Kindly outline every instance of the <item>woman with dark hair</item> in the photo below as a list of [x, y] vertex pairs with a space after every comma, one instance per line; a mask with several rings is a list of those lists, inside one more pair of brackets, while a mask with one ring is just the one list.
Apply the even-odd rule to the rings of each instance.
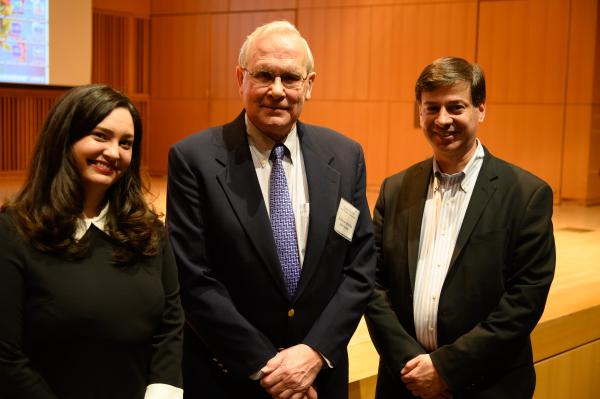
[[145, 201], [140, 169], [142, 130], [139, 114], [129, 99], [106, 85], [88, 85], [69, 90], [50, 111], [37, 141], [25, 183], [18, 194], [2, 206], [0, 217], [0, 382], [0, 398], [47, 399], [124, 398], [178, 398], [182, 396], [180, 385], [181, 335], [183, 321], [175, 263], [162, 223]]

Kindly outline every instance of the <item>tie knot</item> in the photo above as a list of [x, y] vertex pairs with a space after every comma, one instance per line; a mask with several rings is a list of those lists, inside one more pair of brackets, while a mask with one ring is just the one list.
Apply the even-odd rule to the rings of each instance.
[[285, 148], [283, 144], [279, 143], [274, 146], [271, 153], [270, 158], [272, 160], [282, 160], [284, 156], [285, 152]]

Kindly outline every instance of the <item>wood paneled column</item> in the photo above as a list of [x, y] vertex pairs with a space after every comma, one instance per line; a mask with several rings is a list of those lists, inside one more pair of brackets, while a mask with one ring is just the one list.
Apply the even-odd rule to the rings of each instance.
[[597, 0], [571, 0], [567, 83], [565, 108], [564, 150], [562, 176], [561, 198], [587, 204], [600, 204], [600, 36], [600, 8]]

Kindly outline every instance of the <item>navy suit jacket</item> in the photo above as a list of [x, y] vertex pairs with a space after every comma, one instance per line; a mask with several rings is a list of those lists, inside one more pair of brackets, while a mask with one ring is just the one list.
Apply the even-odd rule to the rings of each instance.
[[[296, 294], [289, 298], [285, 287], [266, 208], [252, 161], [242, 112], [233, 122], [190, 136], [174, 145], [170, 151], [167, 205], [167, 224], [178, 266], [187, 326], [184, 339], [184, 388], [186, 397], [235, 398], [258, 398], [269, 397], [257, 382], [248, 379], [282, 348], [305, 343], [324, 355], [334, 367], [322, 369], [315, 382], [320, 398], [346, 398], [348, 379], [346, 346], [357, 325], [372, 291], [376, 263], [371, 218], [365, 195], [365, 167], [363, 153], [359, 144], [331, 130], [297, 122], [297, 130], [304, 160], [310, 201], [310, 216], [306, 253]], [[334, 223], [339, 204], [342, 197], [361, 211], [352, 241], [347, 241], [334, 231]]]
[[[546, 183], [526, 171], [494, 157], [485, 148], [485, 156], [460, 230], [440, 297], [437, 322], [439, 348], [431, 353], [433, 363], [457, 399], [466, 398], [530, 398], [533, 394], [535, 379], [529, 335], [542, 314], [555, 267], [555, 250], [552, 225], [552, 191]], [[409, 359], [426, 352], [416, 340], [413, 307], [413, 297], [423, 213], [432, 170], [432, 159], [428, 159], [386, 179], [382, 185], [374, 214], [375, 236], [378, 260], [375, 292], [367, 310], [366, 319], [373, 342], [381, 356], [377, 393], [377, 398], [413, 398], [400, 380], [400, 371]]]

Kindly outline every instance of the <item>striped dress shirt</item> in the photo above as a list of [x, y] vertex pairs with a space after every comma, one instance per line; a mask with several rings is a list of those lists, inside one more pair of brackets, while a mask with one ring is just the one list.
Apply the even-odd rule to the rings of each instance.
[[477, 148], [473, 156], [462, 171], [451, 175], [445, 174], [440, 171], [437, 162], [433, 159], [433, 174], [429, 187], [423, 215], [414, 293], [414, 319], [417, 339], [426, 350], [431, 351], [437, 349], [437, 320], [439, 300], [443, 284], [446, 277], [458, 234], [460, 230], [472, 192], [482, 164], [484, 153], [482, 145], [477, 139]]

